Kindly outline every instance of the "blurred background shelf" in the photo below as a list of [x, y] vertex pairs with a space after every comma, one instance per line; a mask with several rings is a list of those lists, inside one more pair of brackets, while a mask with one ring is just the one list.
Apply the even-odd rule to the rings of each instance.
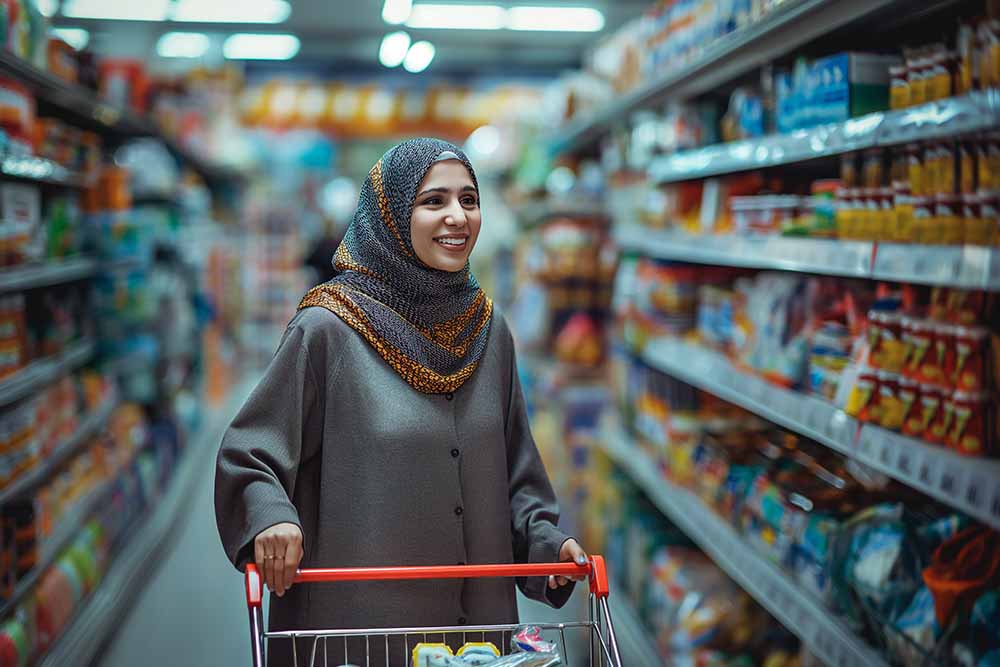
[[93, 358], [96, 346], [93, 340], [81, 340], [69, 344], [64, 352], [58, 356], [37, 360], [0, 382], [0, 406], [6, 405], [32, 394], [41, 388], [62, 376], [86, 364]]
[[61, 260], [54, 260], [39, 264], [33, 264], [0, 270], [0, 293], [31, 289], [72, 282], [89, 278], [96, 273], [98, 264], [94, 259], [87, 257], [78, 257]]

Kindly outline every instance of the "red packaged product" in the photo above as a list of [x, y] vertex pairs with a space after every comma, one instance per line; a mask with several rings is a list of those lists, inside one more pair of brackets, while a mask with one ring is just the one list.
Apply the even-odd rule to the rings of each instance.
[[901, 414], [897, 430], [906, 431], [907, 425], [913, 419], [919, 419], [919, 415], [921, 408], [920, 400], [921, 396], [920, 387], [919, 383], [914, 380], [904, 377], [899, 378], [899, 388], [897, 394], [901, 408]]
[[877, 406], [872, 409], [878, 424], [887, 429], [897, 430], [901, 428], [903, 420], [903, 407], [899, 397], [900, 383], [900, 377], [894, 373], [886, 372], [878, 372]]
[[965, 392], [978, 392], [984, 390], [987, 386], [987, 364], [989, 349], [989, 331], [981, 327], [969, 327], [959, 326], [955, 328], [954, 345], [954, 354], [950, 356], [951, 365], [948, 373], [958, 390]]
[[989, 411], [990, 403], [986, 394], [960, 392], [956, 392], [950, 400], [952, 416], [952, 422], [947, 439], [947, 446], [964, 455], [984, 456], [990, 453], [990, 440], [991, 430], [989, 421], [990, 415]]
[[950, 289], [948, 295], [946, 309], [947, 321], [957, 324], [969, 326], [982, 322], [982, 318], [986, 311], [988, 295], [983, 291], [975, 291], [956, 289]]
[[934, 338], [933, 323], [927, 321], [914, 319], [910, 321], [909, 332], [910, 343], [907, 363], [904, 367], [904, 372], [907, 377], [923, 382], [928, 382], [923, 373], [925, 364], [933, 355]]
[[940, 397], [939, 406], [933, 417], [927, 424], [927, 426], [922, 436], [924, 440], [942, 445], [946, 444], [951, 430], [954, 411], [954, 404], [951, 398], [951, 393], [943, 390], [939, 390], [938, 395]]

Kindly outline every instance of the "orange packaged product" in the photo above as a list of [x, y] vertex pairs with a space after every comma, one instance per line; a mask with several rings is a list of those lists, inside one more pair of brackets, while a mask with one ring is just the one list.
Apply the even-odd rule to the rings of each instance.
[[962, 195], [962, 218], [964, 243], [971, 245], [988, 246], [992, 245], [994, 240], [993, 236], [995, 231], [993, 222], [982, 216], [981, 197], [975, 193]]
[[935, 224], [938, 230], [937, 235], [940, 243], [946, 245], [959, 245], [963, 243], [965, 234], [961, 216], [961, 200], [957, 195], [941, 194], [935, 198]]
[[983, 390], [988, 386], [986, 380], [989, 349], [989, 331], [982, 327], [969, 327], [959, 326], [955, 328], [954, 345], [954, 355], [949, 355], [949, 359], [952, 363], [948, 370], [948, 376], [960, 392], [977, 392]]
[[983, 219], [983, 224], [987, 229], [992, 230], [991, 236], [993, 246], [1000, 246], [1000, 206], [998, 206], [998, 198], [994, 195], [985, 194], [980, 196], [980, 215]]
[[978, 393], [956, 392], [950, 400], [952, 416], [952, 421], [946, 441], [948, 446], [963, 455], [984, 456], [989, 454], [991, 445], [990, 402], [986, 395]]
[[932, 349], [925, 359], [921, 372], [921, 376], [924, 381], [934, 383], [943, 387], [952, 387], [947, 372], [949, 355], [954, 355], [954, 340], [955, 326], [945, 323], [932, 323], [933, 341]]
[[951, 396], [952, 392], [942, 389], [938, 389], [939, 402], [938, 407], [933, 416], [928, 422], [925, 430], [922, 436], [924, 440], [937, 444], [946, 444], [951, 430], [954, 411], [954, 406]]

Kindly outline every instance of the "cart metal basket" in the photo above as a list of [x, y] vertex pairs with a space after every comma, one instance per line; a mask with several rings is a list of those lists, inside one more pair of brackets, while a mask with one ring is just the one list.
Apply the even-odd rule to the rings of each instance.
[[[407, 656], [405, 667], [410, 667], [409, 651], [415, 642], [439, 641], [443, 638], [460, 636], [462, 641], [482, 641], [499, 635], [503, 640], [498, 648], [505, 654], [509, 651], [510, 636], [520, 625], [510, 625], [350, 629], [265, 631], [263, 619], [263, 580], [256, 566], [251, 563], [246, 568], [245, 580], [249, 615], [253, 667], [266, 667], [266, 644], [275, 641], [290, 641], [295, 667], [335, 666], [348, 664], [348, 641], [352, 642], [351, 659], [358, 663], [356, 655], [363, 651], [366, 667], [401, 667], [395, 658], [390, 663], [390, 650]], [[589, 579], [589, 618], [585, 621], [553, 624], [534, 623], [561, 651], [563, 664], [567, 664], [567, 633], [581, 643], [589, 640], [589, 665], [623, 667], [608, 602], [609, 588], [605, 560], [600, 556], [592, 556], [586, 566], [570, 563], [538, 564], [309, 569], [299, 570], [293, 583], [300, 584], [328, 582], [403, 580], [536, 577], [549, 576], [583, 576]]]

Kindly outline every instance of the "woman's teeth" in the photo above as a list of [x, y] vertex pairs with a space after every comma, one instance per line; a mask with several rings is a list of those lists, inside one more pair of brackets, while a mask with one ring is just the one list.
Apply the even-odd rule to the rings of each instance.
[[466, 238], [439, 238], [434, 240], [438, 243], [446, 246], [455, 247], [463, 247], [466, 243]]

